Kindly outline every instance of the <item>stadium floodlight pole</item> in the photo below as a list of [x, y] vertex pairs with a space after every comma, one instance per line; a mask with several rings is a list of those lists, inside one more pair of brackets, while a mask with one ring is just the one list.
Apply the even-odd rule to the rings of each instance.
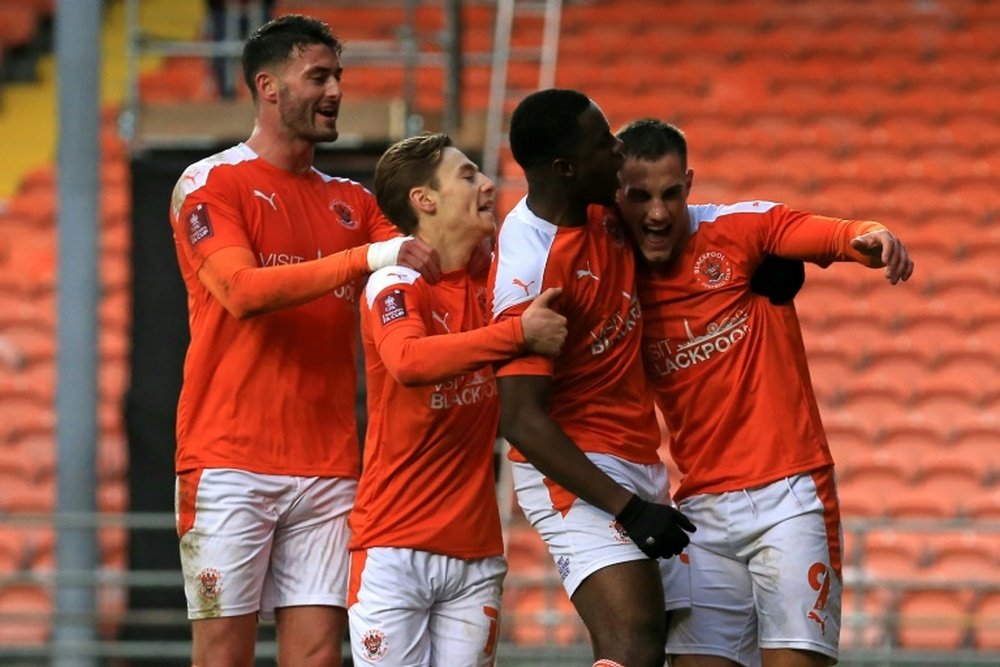
[[[99, 58], [102, 4], [85, 0], [57, 0], [55, 15], [55, 44], [57, 64], [58, 168], [57, 229], [58, 233], [56, 433], [57, 437], [57, 519], [68, 512], [94, 512], [96, 507], [97, 377], [98, 349], [97, 341], [99, 285], [98, 277], [99, 111]], [[53, 667], [96, 667], [95, 645], [97, 544], [95, 526], [58, 523], [56, 550], [56, 576]]]

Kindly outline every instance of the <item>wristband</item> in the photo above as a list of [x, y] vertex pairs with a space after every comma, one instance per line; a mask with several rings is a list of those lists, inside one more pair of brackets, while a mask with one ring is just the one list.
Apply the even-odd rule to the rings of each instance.
[[397, 237], [386, 241], [370, 243], [367, 250], [367, 260], [369, 271], [373, 272], [385, 267], [395, 265], [397, 262], [401, 246], [407, 241], [414, 237]]

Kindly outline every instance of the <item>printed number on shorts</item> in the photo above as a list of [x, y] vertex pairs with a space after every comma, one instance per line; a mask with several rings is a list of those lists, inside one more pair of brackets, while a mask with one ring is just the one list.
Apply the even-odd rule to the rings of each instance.
[[499, 612], [496, 608], [484, 605], [483, 610], [484, 614], [489, 618], [489, 630], [484, 652], [488, 656], [493, 656], [498, 636]]

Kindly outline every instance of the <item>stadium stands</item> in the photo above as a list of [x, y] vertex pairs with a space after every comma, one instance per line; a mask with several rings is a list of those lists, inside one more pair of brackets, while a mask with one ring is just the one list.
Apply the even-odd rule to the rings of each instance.
[[[1000, 651], [1000, 591], [997, 536], [1000, 519], [1000, 355], [995, 346], [1000, 337], [1000, 192], [995, 185], [1000, 174], [1000, 3], [972, 0], [943, 3], [730, 0], [708, 3], [589, 0], [565, 3], [557, 84], [585, 90], [603, 106], [614, 128], [642, 113], [676, 121], [687, 130], [696, 175], [693, 201], [768, 199], [823, 213], [883, 220], [900, 233], [918, 262], [911, 284], [889, 288], [877, 273], [851, 267], [811, 268], [798, 303], [816, 390], [841, 479], [841, 501], [850, 532], [843, 640], [844, 648], [974, 649]], [[27, 173], [0, 213], [0, 512], [51, 510], [53, 505], [55, 353], [55, 171], [48, 167]], [[129, 178], [126, 147], [117, 137], [114, 108], [102, 115], [101, 274], [102, 278], [100, 506], [115, 511], [127, 508], [124, 436], [117, 413], [125, 390], [129, 295]], [[518, 525], [508, 538], [511, 567], [503, 637], [524, 646], [583, 642], [582, 630], [554, 575], [554, 567], [528, 527]], [[51, 593], [38, 585], [0, 584], [0, 642], [37, 644], [50, 636]], [[326, 15], [346, 42], [395, 39], [401, 8], [279, 1], [278, 10]], [[175, 57], [142, 78], [141, 95], [148, 101], [198, 103], [214, 99], [205, 60]], [[52, 533], [0, 525], [0, 576], [52, 568]], [[53, 11], [53, 1], [0, 2], [0, 45], [7, 60]], [[352, 101], [398, 97], [403, 82], [400, 70], [353, 62], [348, 48], [348, 112]], [[493, 7], [473, 1], [463, 8], [463, 46], [476, 52], [490, 49]], [[488, 102], [489, 68], [477, 62], [464, 73], [463, 106], [481, 112]], [[416, 19], [421, 48], [439, 51], [440, 9], [421, 5]], [[126, 547], [123, 531], [102, 530], [102, 561], [107, 568], [124, 568]], [[418, 109], [433, 110], [442, 103], [440, 71], [419, 72]], [[121, 591], [102, 592], [111, 635]], [[500, 192], [498, 214], [506, 213], [523, 193], [516, 188]], [[514, 66], [510, 75], [518, 87], [534, 86], [532, 70]], [[500, 173], [519, 175], [508, 155]], [[537, 25], [515, 35], [527, 40]]]

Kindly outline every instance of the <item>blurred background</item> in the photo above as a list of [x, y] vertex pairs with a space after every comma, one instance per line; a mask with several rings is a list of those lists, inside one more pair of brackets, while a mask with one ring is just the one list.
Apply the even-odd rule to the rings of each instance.
[[[846, 525], [843, 665], [1000, 665], [1000, 33], [1000, 3], [989, 0], [370, 0], [366, 1], [0, 0], [0, 665], [179, 665], [188, 663], [189, 638], [173, 522], [174, 417], [187, 336], [185, 299], [166, 217], [170, 191], [184, 166], [249, 136], [254, 114], [238, 68], [242, 39], [266, 17], [299, 12], [325, 19], [345, 42], [341, 139], [317, 153], [320, 169], [368, 183], [377, 157], [392, 141], [424, 129], [445, 130], [502, 186], [498, 214], [503, 217], [526, 189], [506, 146], [504, 125], [515, 103], [533, 89], [555, 85], [583, 90], [601, 105], [614, 128], [647, 114], [677, 123], [687, 133], [695, 182], [691, 203], [766, 199], [818, 213], [882, 221], [901, 236], [917, 263], [912, 281], [892, 289], [878, 273], [850, 266], [810, 267], [798, 303], [816, 391], [835, 458]], [[590, 664], [588, 642], [543, 545], [514, 506], [506, 479], [500, 485], [509, 559], [499, 660], [504, 665]], [[273, 630], [263, 626], [259, 652], [261, 664], [274, 663]], [[93, 69], [76, 56], [90, 48], [97, 59]]]

